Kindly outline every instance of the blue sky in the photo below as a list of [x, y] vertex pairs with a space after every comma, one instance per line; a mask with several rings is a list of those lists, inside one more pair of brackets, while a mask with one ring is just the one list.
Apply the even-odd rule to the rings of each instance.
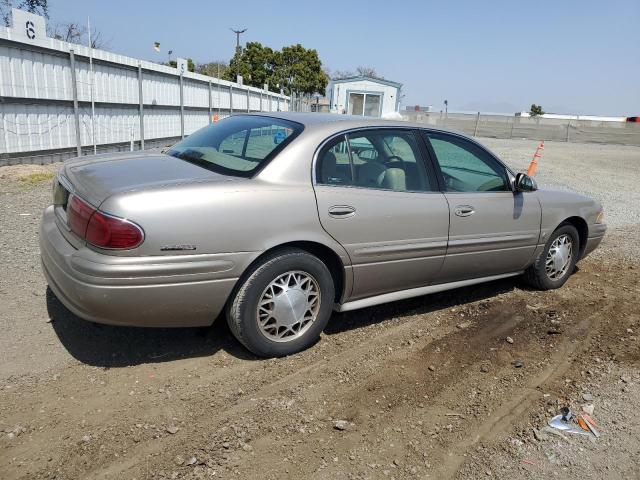
[[[306, 2], [302, 1], [194, 1], [50, 0], [50, 22], [86, 21], [86, 17], [110, 39], [110, 49], [121, 54], [151, 60], [164, 60], [168, 49], [199, 62], [231, 58], [236, 40], [229, 27], [249, 28], [242, 41], [259, 41], [273, 48], [296, 43], [317, 49], [323, 63], [332, 70], [354, 70], [358, 65], [373, 66], [382, 75], [405, 85], [404, 105], [432, 105], [439, 110], [446, 98], [451, 110], [477, 110], [512, 113], [537, 102], [548, 112], [613, 115], [640, 115], [640, 0], [445, 1], [391, 1], [387, 0]], [[162, 54], [154, 53], [153, 41], [161, 42]]]

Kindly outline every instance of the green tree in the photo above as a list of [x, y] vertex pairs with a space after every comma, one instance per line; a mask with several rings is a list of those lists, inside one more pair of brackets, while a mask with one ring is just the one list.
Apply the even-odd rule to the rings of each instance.
[[6, 27], [10, 26], [11, 9], [16, 8], [48, 18], [48, 0], [23, 0], [14, 4], [13, 0], [0, 0], [0, 16]]
[[205, 75], [218, 78], [222, 78], [223, 74], [228, 67], [227, 63], [223, 61], [214, 61], [202, 64], [198, 64], [195, 69], [196, 72]]
[[544, 115], [545, 113], [540, 105], [532, 104], [529, 113], [531, 117], [535, 117]]
[[269, 83], [273, 76], [274, 65], [276, 52], [258, 42], [248, 42], [244, 49], [238, 50], [230, 62], [228, 67], [225, 71], [223, 77], [228, 80], [235, 81], [238, 75], [241, 75], [245, 84], [261, 88], [265, 83]]
[[324, 94], [328, 81], [328, 77], [322, 68], [322, 63], [315, 49], [306, 49], [300, 44], [282, 48], [282, 64], [275, 69], [274, 76], [283, 82], [281, 84], [288, 95], [294, 92], [298, 94], [312, 95], [316, 93]]
[[282, 88], [287, 95], [293, 92], [298, 94], [311, 95], [318, 92], [324, 94], [328, 81], [328, 76], [323, 70], [317, 51], [313, 49], [305, 49], [301, 44], [285, 47], [280, 51], [275, 51], [257, 42], [248, 42], [245, 48], [235, 53], [222, 77], [231, 81], [235, 81], [238, 74], [242, 76], [245, 84], [260, 88], [267, 82], [271, 91], [278, 92]]

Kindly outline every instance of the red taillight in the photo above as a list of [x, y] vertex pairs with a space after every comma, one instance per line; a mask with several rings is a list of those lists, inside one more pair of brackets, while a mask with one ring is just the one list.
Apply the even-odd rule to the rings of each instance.
[[118, 249], [129, 249], [134, 248], [142, 243], [143, 237], [142, 230], [135, 224], [127, 220], [104, 214], [97, 210], [91, 218], [88, 225], [86, 233], [86, 240], [90, 243], [101, 248]]
[[74, 195], [69, 197], [67, 208], [67, 214], [68, 224], [72, 231], [81, 238], [85, 238], [87, 226], [91, 217], [96, 210], [92, 207]]
[[113, 249], [129, 249], [134, 248], [141, 244], [144, 238], [142, 229], [133, 222], [103, 213], [95, 209], [77, 197], [72, 195], [69, 201], [67, 211], [68, 222], [72, 231], [92, 245], [102, 248]]

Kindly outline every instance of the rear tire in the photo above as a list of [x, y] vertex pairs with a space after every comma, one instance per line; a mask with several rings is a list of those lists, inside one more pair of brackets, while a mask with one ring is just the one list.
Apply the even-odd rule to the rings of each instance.
[[331, 315], [334, 301], [334, 285], [332, 277], [326, 265], [318, 258], [302, 250], [296, 249], [284, 249], [275, 252], [266, 257], [242, 278], [227, 307], [227, 320], [233, 335], [249, 350], [260, 357], [277, 357], [289, 355], [305, 349], [316, 341], [325, 327]]
[[565, 283], [574, 271], [580, 248], [578, 230], [572, 225], [564, 222], [550, 236], [543, 250], [532, 265], [525, 271], [523, 278], [531, 286], [540, 290], [547, 290], [559, 288]]

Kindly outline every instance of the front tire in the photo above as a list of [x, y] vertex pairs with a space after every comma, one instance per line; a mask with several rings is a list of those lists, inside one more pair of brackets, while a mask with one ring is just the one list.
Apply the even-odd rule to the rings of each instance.
[[284, 249], [267, 256], [242, 279], [227, 307], [227, 320], [233, 335], [249, 350], [260, 357], [278, 357], [292, 354], [307, 348], [315, 342], [325, 327], [331, 315], [335, 295], [333, 279], [326, 265], [318, 258], [302, 250], [296, 249]]
[[543, 250], [532, 265], [525, 271], [524, 276], [525, 281], [530, 285], [540, 290], [547, 290], [559, 288], [565, 284], [570, 275], [575, 271], [575, 266], [579, 252], [579, 235], [577, 230], [573, 225], [566, 223], [560, 225], [550, 236]]

